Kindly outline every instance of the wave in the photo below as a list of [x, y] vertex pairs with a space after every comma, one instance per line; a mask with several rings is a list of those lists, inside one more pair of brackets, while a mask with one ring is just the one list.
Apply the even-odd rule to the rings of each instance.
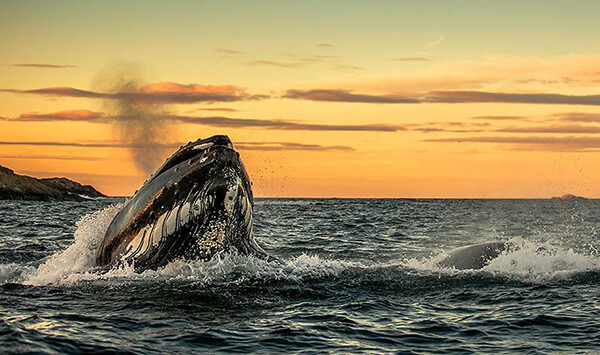
[[600, 271], [600, 260], [593, 255], [586, 255], [576, 252], [572, 249], [566, 249], [553, 245], [548, 242], [537, 242], [518, 237], [507, 240], [508, 248], [481, 269], [475, 270], [457, 270], [453, 268], [437, 266], [439, 262], [448, 256], [448, 252], [442, 252], [430, 258], [418, 258], [406, 260], [405, 265], [416, 270], [438, 272], [451, 275], [462, 274], [487, 274], [499, 277], [506, 277], [521, 281], [537, 283], [544, 283], [567, 279], [577, 274], [589, 272]]
[[565, 249], [549, 244], [514, 238], [508, 241], [513, 246], [480, 270], [458, 270], [438, 267], [437, 263], [447, 256], [447, 252], [441, 252], [431, 257], [393, 260], [385, 262], [336, 260], [303, 254], [286, 260], [268, 262], [258, 258], [235, 255], [221, 255], [208, 262], [196, 261], [175, 261], [160, 269], [136, 273], [132, 267], [125, 266], [100, 273], [95, 267], [96, 252], [108, 226], [122, 205], [118, 204], [84, 216], [78, 221], [73, 244], [66, 249], [49, 257], [38, 265], [0, 264], [0, 284], [13, 283], [34, 286], [57, 285], [69, 286], [82, 282], [113, 279], [165, 281], [170, 280], [192, 281], [202, 285], [221, 285], [242, 284], [259, 280], [264, 283], [281, 281], [299, 283], [317, 279], [344, 278], [376, 280], [380, 278], [382, 282], [394, 282], [394, 278], [411, 277], [463, 277], [480, 276], [513, 280], [530, 283], [544, 283], [560, 281], [588, 272], [598, 273], [600, 263], [595, 256], [578, 253], [570, 249]]

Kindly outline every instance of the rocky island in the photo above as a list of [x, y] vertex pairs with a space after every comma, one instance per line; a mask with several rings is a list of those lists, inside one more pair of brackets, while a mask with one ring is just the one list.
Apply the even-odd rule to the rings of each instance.
[[587, 198], [581, 196], [577, 196], [572, 194], [567, 194], [557, 197], [553, 197], [550, 199], [557, 200], [586, 200]]
[[0, 165], [0, 200], [24, 200], [47, 201], [63, 201], [68, 200], [73, 201], [77, 201], [106, 196], [89, 185], [84, 185], [66, 178], [44, 178], [40, 179], [32, 177], [17, 174], [12, 170]]

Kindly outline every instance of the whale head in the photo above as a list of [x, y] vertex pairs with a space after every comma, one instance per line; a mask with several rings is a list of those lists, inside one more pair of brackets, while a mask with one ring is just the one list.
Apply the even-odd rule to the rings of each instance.
[[207, 260], [224, 251], [248, 255], [267, 256], [253, 239], [253, 197], [249, 177], [238, 154], [227, 136], [214, 136], [207, 139], [201, 139], [183, 146], [169, 158], [165, 162], [124, 205], [109, 226], [97, 255], [97, 265], [102, 266], [113, 265], [118, 262], [133, 264], [136, 269], [157, 268], [177, 259]]

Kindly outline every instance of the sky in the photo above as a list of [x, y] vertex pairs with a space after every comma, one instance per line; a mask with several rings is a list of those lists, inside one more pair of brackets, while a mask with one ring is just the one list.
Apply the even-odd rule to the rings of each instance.
[[182, 144], [216, 134], [228, 134], [241, 154], [257, 197], [522, 198], [545, 198], [569, 193], [600, 199], [600, 31], [597, 21], [598, 1], [259, 1], [0, 1], [0, 164], [23, 174], [39, 177], [63, 176], [92, 185], [108, 195], [130, 196], [156, 167]]

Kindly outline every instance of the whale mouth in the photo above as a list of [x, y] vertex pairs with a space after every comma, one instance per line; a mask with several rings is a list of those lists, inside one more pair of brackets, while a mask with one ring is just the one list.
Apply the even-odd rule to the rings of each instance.
[[201, 139], [183, 146], [169, 158], [163, 164], [124, 205], [107, 230], [103, 247], [98, 256], [98, 264], [109, 264], [117, 259], [130, 262], [141, 268], [153, 268], [161, 266], [177, 258], [208, 260], [220, 252], [228, 251], [245, 254], [265, 254], [253, 239], [252, 221], [253, 199], [250, 181], [241, 159], [227, 136], [214, 136], [207, 139]]

